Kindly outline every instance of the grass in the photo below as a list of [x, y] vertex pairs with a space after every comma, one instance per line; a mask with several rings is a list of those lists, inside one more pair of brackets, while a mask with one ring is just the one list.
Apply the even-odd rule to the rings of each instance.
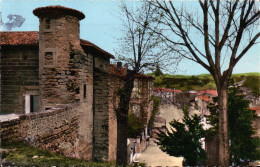
[[[5, 158], [8, 162], [12, 162], [16, 166], [115, 166], [115, 163], [107, 162], [96, 162], [88, 161], [81, 159], [76, 159], [72, 158], [64, 157], [60, 155], [52, 153], [21, 143], [2, 143], [2, 148], [11, 150], [12, 151], [4, 152], [2, 154], [2, 158]], [[38, 157], [36, 158], [32, 158], [37, 155]]]
[[[4, 158], [9, 162], [14, 163], [10, 166], [99, 166], [116, 166], [115, 162], [99, 162], [87, 161], [82, 159], [78, 159], [65, 157], [61, 155], [52, 153], [48, 151], [36, 148], [28, 145], [21, 142], [16, 142], [18, 143], [1, 143], [1, 148], [3, 149], [7, 149], [10, 151], [6, 152], [2, 152], [2, 159], [5, 159]], [[133, 166], [139, 166], [143, 167], [146, 165], [143, 163], [139, 163], [136, 165], [130, 165]], [[37, 155], [38, 157], [36, 158], [32, 158]]]

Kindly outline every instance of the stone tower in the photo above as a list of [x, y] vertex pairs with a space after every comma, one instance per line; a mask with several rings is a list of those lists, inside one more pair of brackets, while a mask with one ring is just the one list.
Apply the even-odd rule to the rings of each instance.
[[78, 133], [78, 139], [74, 144], [74, 150], [77, 154], [77, 157], [92, 160], [93, 136], [93, 71], [92, 58], [90, 55], [86, 55], [80, 44], [80, 39], [79, 34], [80, 26], [79, 21], [85, 18], [85, 15], [79, 11], [61, 6], [49, 6], [37, 8], [32, 12], [39, 18], [40, 23], [39, 28], [39, 110], [43, 111], [54, 107], [58, 107], [73, 103], [78, 103], [78, 116], [79, 120]]
[[74, 59], [75, 55], [84, 57], [85, 55], [80, 45], [79, 30], [79, 21], [85, 18], [85, 15], [81, 12], [73, 9], [60, 6], [47, 6], [45, 7], [36, 8], [33, 12], [39, 19], [40, 22], [39, 27], [39, 92], [39, 108], [41, 111], [64, 104], [73, 103], [80, 101], [80, 91], [82, 83], [80, 83], [80, 78], [82, 81], [82, 77], [80, 75], [80, 69], [76, 67]]

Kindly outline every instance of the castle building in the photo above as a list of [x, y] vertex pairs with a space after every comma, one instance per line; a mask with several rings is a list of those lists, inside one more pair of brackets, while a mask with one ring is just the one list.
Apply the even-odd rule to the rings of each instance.
[[112, 79], [110, 71], [110, 59], [115, 57], [114, 56], [90, 42], [79, 38], [80, 24], [80, 20], [84, 19], [85, 15], [81, 12], [74, 9], [61, 6], [48, 6], [37, 8], [32, 12], [39, 18], [39, 31], [7, 32], [0, 32], [0, 54], [1, 60], [0, 65], [0, 90], [1, 94], [0, 99], [0, 103], [1, 115], [12, 114], [16, 114], [20, 117], [11, 121], [1, 121], [1, 138], [8, 141], [23, 140], [29, 141], [38, 147], [61, 153], [67, 156], [71, 157], [102, 161], [115, 160], [116, 156], [116, 116], [110, 106], [117, 99], [111, 98], [111, 85]]

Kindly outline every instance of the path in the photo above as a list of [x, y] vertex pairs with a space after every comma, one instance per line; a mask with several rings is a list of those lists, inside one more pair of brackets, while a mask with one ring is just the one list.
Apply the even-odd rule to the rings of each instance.
[[[149, 145], [145, 151], [137, 156], [137, 160], [140, 162], [146, 163], [147, 167], [152, 166], [150, 167], [161, 166], [166, 166], [170, 167], [171, 166], [182, 166], [183, 157], [176, 157], [170, 156], [160, 150], [156, 143], [154, 143], [154, 139], [151, 139], [149, 143]], [[169, 127], [169, 122], [173, 120], [174, 119], [180, 119], [184, 116], [183, 115], [182, 111], [178, 109], [175, 106], [171, 105], [167, 105], [169, 106], [161, 106], [160, 109], [160, 114], [159, 116], [166, 119], [166, 126]]]
[[169, 155], [165, 153], [160, 150], [156, 143], [154, 143], [154, 139], [151, 139], [149, 143], [149, 145], [147, 149], [142, 153], [137, 156], [137, 161], [145, 163], [148, 167], [152, 166], [150, 167], [163, 166], [161, 167], [169, 166], [167, 167], [174, 166], [182, 166], [183, 157], [182, 159], [182, 157], [178, 158], [178, 157], [169, 156]]

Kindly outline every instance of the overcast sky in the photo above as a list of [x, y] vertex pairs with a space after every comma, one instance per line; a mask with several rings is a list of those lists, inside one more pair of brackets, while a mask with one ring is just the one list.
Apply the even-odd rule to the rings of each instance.
[[[51, 5], [60, 5], [76, 9], [83, 12], [86, 16], [86, 18], [80, 22], [80, 35], [81, 39], [85, 39], [90, 41], [107, 51], [114, 54], [114, 50], [118, 47], [116, 38], [122, 35], [120, 31], [120, 19], [118, 15], [119, 10], [118, 8], [119, 0], [0, 0], [0, 6], [2, 14], [2, 22], [6, 23], [10, 20], [6, 17], [9, 15], [21, 15], [25, 20], [21, 26], [21, 27], [14, 28], [10, 31], [38, 31], [39, 22], [37, 17], [33, 15], [32, 11], [36, 8], [39, 7]], [[260, 72], [260, 44], [252, 48], [240, 61], [234, 69], [234, 73], [255, 72]], [[193, 62], [186, 60], [181, 63], [178, 71], [177, 72], [178, 74], [191, 75], [199, 74], [208, 72], [200, 66]], [[133, 1], [127, 1], [128, 5], [135, 6], [139, 3], [132, 0]], [[187, 4], [192, 5], [192, 3], [190, 2]], [[3, 30], [3, 27], [0, 28]], [[8, 29], [4, 29], [5, 31]]]

